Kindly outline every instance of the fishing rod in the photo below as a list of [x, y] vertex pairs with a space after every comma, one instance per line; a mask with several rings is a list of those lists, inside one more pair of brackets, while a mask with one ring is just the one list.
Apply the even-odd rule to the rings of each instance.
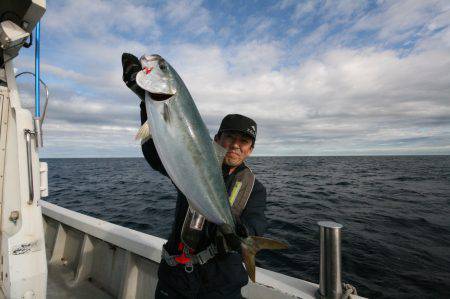
[[43, 142], [41, 126], [40, 111], [40, 21], [36, 23], [35, 34], [35, 115], [34, 119], [35, 129], [36, 135], [37, 147], [43, 147]]
[[[36, 147], [43, 147], [43, 142], [42, 125], [44, 121], [46, 114], [47, 107], [49, 98], [49, 92], [48, 87], [45, 83], [40, 77], [40, 22], [36, 23], [35, 32], [35, 72], [24, 71], [20, 73], [15, 76], [17, 78], [20, 76], [26, 74], [35, 76], [35, 114], [33, 118], [34, 122], [34, 127], [35, 129], [33, 133], [36, 137]], [[41, 117], [40, 89], [40, 84], [44, 85], [46, 100], [44, 106], [44, 110]]]

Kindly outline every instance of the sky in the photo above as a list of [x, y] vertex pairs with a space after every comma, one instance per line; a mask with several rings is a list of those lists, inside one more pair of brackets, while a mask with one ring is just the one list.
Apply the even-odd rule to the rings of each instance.
[[[205, 1], [47, 0], [47, 10], [41, 22], [41, 74], [50, 89], [50, 99], [44, 127], [44, 148], [40, 150], [40, 157], [141, 157], [140, 144], [134, 137], [139, 127], [139, 100], [122, 82], [121, 54], [125, 51], [140, 57], [144, 54], [160, 54], [176, 69], [188, 88], [212, 136], [216, 133], [221, 120], [228, 113], [240, 113], [252, 118], [259, 124], [254, 156], [372, 155], [450, 154], [450, 4], [449, 0], [361, 1], [354, 0], [328, 1]], [[16, 71], [34, 70], [34, 50], [21, 49], [21, 55], [15, 62]], [[31, 79], [20, 78], [24, 106], [31, 106], [34, 94]]]

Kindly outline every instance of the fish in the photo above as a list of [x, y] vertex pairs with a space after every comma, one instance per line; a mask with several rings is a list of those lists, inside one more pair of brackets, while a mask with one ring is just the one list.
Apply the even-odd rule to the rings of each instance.
[[186, 197], [190, 207], [202, 215], [209, 221], [216, 224], [226, 239], [231, 242], [239, 241], [243, 260], [250, 279], [255, 282], [255, 254], [262, 249], [287, 249], [287, 244], [274, 240], [257, 236], [250, 236], [246, 238], [237, 237], [235, 230], [235, 224], [222, 174], [221, 165], [227, 150], [212, 140], [192, 97], [182, 79], [171, 65], [158, 54], [144, 55], [139, 59], [143, 69], [136, 74], [136, 81], [137, 85], [145, 90], [145, 103], [148, 119], [140, 129], [137, 138], [144, 140], [149, 137], [149, 133], [153, 139], [156, 149], [168, 175], [176, 186]]

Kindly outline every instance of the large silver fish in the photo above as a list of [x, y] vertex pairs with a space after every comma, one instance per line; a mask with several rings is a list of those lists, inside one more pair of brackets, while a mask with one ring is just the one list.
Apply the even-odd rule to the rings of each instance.
[[[137, 84], [146, 91], [145, 103], [149, 121], [140, 130], [140, 138], [145, 139], [150, 132], [154, 141], [157, 152], [168, 174], [174, 183], [186, 197], [191, 208], [201, 214], [209, 221], [217, 224], [224, 235], [234, 234], [235, 225], [222, 175], [221, 166], [223, 158], [227, 150], [212, 141], [208, 131], [190, 94], [182, 80], [174, 69], [160, 55], [143, 55], [140, 60], [143, 69], [137, 74], [136, 79]], [[255, 277], [255, 271], [254, 256], [260, 248], [279, 249], [288, 247], [283, 243], [260, 237], [249, 237], [240, 241], [245, 265], [250, 278], [254, 281]]]

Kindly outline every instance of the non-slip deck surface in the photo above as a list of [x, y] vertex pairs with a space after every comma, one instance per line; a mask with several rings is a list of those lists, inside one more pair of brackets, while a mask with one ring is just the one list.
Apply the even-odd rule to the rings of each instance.
[[94, 282], [86, 281], [82, 281], [75, 284], [74, 281], [73, 272], [68, 269], [64, 266], [53, 265], [49, 265], [48, 268], [47, 295], [48, 299], [56, 298], [60, 299], [61, 298], [67, 299], [74, 298], [83, 298], [90, 299], [88, 298], [103, 299], [109, 299], [113, 297], [108, 294], [104, 291], [97, 287]]

